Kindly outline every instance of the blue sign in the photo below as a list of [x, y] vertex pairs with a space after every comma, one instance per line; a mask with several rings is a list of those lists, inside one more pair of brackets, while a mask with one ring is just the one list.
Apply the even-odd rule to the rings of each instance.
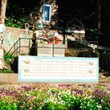
[[51, 5], [47, 4], [44, 4], [43, 9], [44, 21], [46, 22], [50, 22], [51, 14]]

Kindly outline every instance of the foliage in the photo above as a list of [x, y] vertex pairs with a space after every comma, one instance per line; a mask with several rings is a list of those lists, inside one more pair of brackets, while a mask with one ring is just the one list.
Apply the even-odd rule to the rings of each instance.
[[0, 98], [0, 110], [17, 110], [17, 104], [14, 98], [10, 96], [5, 96], [2, 98]]
[[16, 19], [14, 15], [10, 17], [7, 17], [6, 20], [6, 26], [8, 26], [18, 28], [23, 28], [25, 23], [29, 22], [28, 21], [27, 17], [23, 17], [18, 19]]
[[3, 73], [13, 73], [14, 71], [10, 69], [10, 67], [12, 63], [12, 60], [13, 62], [16, 57], [17, 56], [14, 56], [10, 55], [12, 54], [5, 54], [4, 57], [4, 61], [9, 68], [5, 68], [5, 66], [0, 72]]
[[24, 23], [29, 23], [29, 16], [31, 12], [37, 13], [37, 8], [36, 10], [34, 9], [35, 7], [38, 8], [38, 7], [40, 0], [39, 0], [36, 2], [33, 0], [30, 1], [32, 2], [25, 0], [20, 0], [16, 1], [16, 2], [12, 0], [8, 0], [7, 7], [6, 16], [6, 20], [5, 18], [6, 22], [6, 26], [8, 26], [18, 28], [24, 28]]
[[13, 70], [8, 69], [4, 68], [1, 70], [1, 73], [14, 73]]
[[5, 53], [4, 58], [5, 63], [10, 65], [10, 64], [12, 61], [13, 60], [17, 57], [15, 56], [10, 55], [12, 54], [6, 54]]
[[28, 3], [28, 1], [22, 2], [24, 1], [15, 1], [17, 2], [10, 0], [8, 0], [7, 5], [6, 17], [5, 22], [6, 26], [14, 27], [19, 28], [23, 28], [25, 22], [26, 24], [28, 21], [28, 16], [31, 9], [32, 11], [32, 7], [28, 8], [24, 6], [30, 5], [31, 4], [26, 4], [26, 5], [22, 3]]
[[23, 110], [109, 110], [110, 108], [110, 88], [106, 88], [99, 86], [94, 86], [82, 84], [82, 85], [77, 84], [71, 85], [72, 84], [62, 85], [50, 85], [46, 84], [42, 85], [38, 84], [32, 84], [34, 85], [21, 86], [17, 87], [9, 86], [8, 88], [4, 89], [5, 88], [0, 89], [0, 104], [1, 110]]

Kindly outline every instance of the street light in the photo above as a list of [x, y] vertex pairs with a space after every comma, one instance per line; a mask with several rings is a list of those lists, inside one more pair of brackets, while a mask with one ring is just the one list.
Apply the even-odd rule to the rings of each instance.
[[5, 28], [4, 24], [1, 24], [0, 22], [0, 38], [1, 46], [3, 44], [3, 40], [4, 40], [3, 34], [5, 30]]

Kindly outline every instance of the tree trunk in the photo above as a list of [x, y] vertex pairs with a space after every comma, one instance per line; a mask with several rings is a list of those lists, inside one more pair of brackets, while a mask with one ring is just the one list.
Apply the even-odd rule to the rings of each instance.
[[6, 10], [7, 0], [1, 0], [0, 15], [0, 21], [3, 25], [5, 22], [5, 16]]
[[97, 25], [98, 29], [99, 34], [101, 30], [101, 3], [100, 2], [102, 1], [98, 0], [97, 2], [98, 6], [98, 14], [97, 12], [98, 19], [98, 23]]

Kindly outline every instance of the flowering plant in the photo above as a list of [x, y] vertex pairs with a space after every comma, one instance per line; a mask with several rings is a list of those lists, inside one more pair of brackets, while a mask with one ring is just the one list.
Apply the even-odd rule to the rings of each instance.
[[[49, 35], [40, 35], [40, 43], [45, 43], [45, 44], [53, 44], [54, 43], [54, 44], [57, 44], [60, 43], [62, 41], [62, 36], [59, 34], [56, 31], [55, 34], [51, 34], [51, 33]], [[38, 33], [37, 34], [38, 34]], [[37, 35], [38, 36], [38, 35]]]
[[24, 86], [26, 85], [16, 87], [12, 86], [10, 86], [7, 88], [1, 88], [0, 91], [0, 109], [3, 110], [110, 110], [110, 88], [105, 88], [102, 86], [94, 86], [82, 84], [69, 84], [55, 85], [41, 84], [43, 85], [37, 84], [32, 84], [34, 85], [30, 85]]

